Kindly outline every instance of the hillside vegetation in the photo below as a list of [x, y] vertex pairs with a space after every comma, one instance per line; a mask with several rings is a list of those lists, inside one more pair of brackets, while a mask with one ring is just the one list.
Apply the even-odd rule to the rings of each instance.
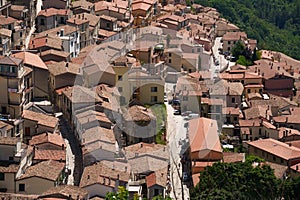
[[258, 47], [261, 49], [267, 49], [282, 52], [296, 59], [300, 60], [300, 0], [224, 0], [195, 0], [195, 3], [216, 8], [220, 12], [221, 16], [240, 27], [242, 31], [246, 32], [249, 38], [253, 38], [258, 40]]

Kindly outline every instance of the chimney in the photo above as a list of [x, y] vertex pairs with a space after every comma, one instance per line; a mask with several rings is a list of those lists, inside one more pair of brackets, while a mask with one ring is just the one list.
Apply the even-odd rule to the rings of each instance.
[[60, 32], [60, 36], [64, 36], [64, 29], [61, 29]]

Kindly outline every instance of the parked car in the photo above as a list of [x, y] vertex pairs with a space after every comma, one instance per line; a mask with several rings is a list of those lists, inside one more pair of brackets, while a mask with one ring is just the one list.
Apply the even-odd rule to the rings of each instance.
[[187, 116], [193, 112], [191, 111], [186, 111], [182, 113], [182, 116]]
[[187, 172], [183, 172], [183, 181], [186, 182], [190, 180], [190, 178]]
[[174, 110], [174, 115], [181, 115], [181, 111], [179, 110]]

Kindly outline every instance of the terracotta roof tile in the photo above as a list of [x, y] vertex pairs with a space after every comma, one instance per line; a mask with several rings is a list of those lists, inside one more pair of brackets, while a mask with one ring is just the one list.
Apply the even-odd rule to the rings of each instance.
[[49, 127], [54, 128], [58, 125], [58, 118], [51, 116], [40, 113], [35, 112], [28, 110], [24, 110], [22, 116], [24, 119], [33, 120], [31, 121], [36, 121], [38, 124]]
[[71, 198], [75, 200], [76, 199], [81, 200], [86, 199], [88, 195], [88, 191], [84, 189], [77, 186], [69, 185], [60, 185], [51, 188], [42, 194], [42, 195], [39, 197], [44, 199], [50, 197], [56, 197], [60, 195], [62, 195], [66, 197], [69, 197], [71, 194]]
[[246, 161], [245, 160], [245, 153], [237, 153], [227, 152], [223, 152], [223, 161], [226, 163], [242, 162]]
[[66, 161], [66, 154], [65, 150], [43, 150], [35, 149], [34, 152], [34, 160], [40, 160], [38, 161], [45, 160], [49, 160], [62, 161]]
[[90, 185], [97, 184], [105, 185], [109, 187], [113, 187], [114, 189], [117, 180], [119, 179], [120, 181], [127, 182], [129, 181], [130, 175], [131, 169], [130, 171], [130, 166], [126, 163], [121, 162], [117, 161], [103, 161], [96, 163], [93, 165], [85, 167], [82, 175], [80, 183], [80, 187], [82, 188], [86, 187]]
[[55, 76], [56, 76], [64, 74], [72, 74], [76, 75], [80, 74], [80, 66], [79, 64], [75, 64], [71, 62], [66, 62], [63, 61], [48, 65], [49, 73]]
[[20, 138], [14, 137], [0, 137], [0, 144], [3, 145], [9, 145], [14, 146], [18, 143], [17, 142], [21, 141]]
[[42, 134], [36, 135], [32, 137], [33, 138], [29, 141], [29, 145], [34, 146], [34, 145], [38, 145], [48, 143], [56, 145], [60, 147], [63, 145], [66, 147], [64, 140], [60, 134], [54, 133], [44, 133]]
[[55, 35], [53, 36], [41, 36], [31, 37], [29, 44], [29, 49], [36, 49], [41, 48], [46, 46], [50, 48], [58, 50], [62, 50], [62, 46], [61, 45], [62, 43], [60, 38]]
[[0, 28], [0, 35], [3, 35], [10, 38], [12, 35], [12, 31], [8, 29], [4, 28]]
[[221, 144], [220, 143], [218, 134], [218, 130], [217, 121], [211, 119], [200, 117], [202, 118], [199, 118], [193, 119], [189, 121], [189, 132], [190, 144], [191, 152], [199, 152], [199, 156], [200, 157], [198, 158], [208, 156], [201, 153], [203, 150], [203, 153], [207, 151], [222, 152]]
[[27, 65], [43, 69], [48, 70], [47, 66], [45, 64], [40, 57], [36, 54], [35, 54], [28, 52], [21, 52], [14, 54], [11, 56], [18, 58], [25, 60], [24, 61], [25, 66], [27, 63]]
[[141, 142], [141, 143], [134, 144], [126, 147], [124, 149], [126, 156], [129, 159], [136, 157], [137, 155], [140, 156], [146, 155], [159, 157], [160, 158], [164, 160], [168, 160], [169, 158], [168, 148], [166, 145], [156, 144], [150, 144]]
[[70, 10], [63, 9], [49, 8], [48, 9], [42, 10], [39, 12], [37, 16], [43, 16], [48, 17], [58, 15], [62, 16], [66, 16], [70, 14]]
[[0, 64], [9, 65], [20, 65], [23, 61], [23, 59], [11, 57], [12, 56], [6, 56], [1, 58], [0, 59]]
[[224, 40], [222, 41], [236, 41], [241, 39], [239, 38], [247, 38], [247, 34], [244, 32], [228, 32], [224, 34], [222, 39]]
[[108, 129], [100, 127], [101, 126], [95, 126], [97, 127], [90, 128], [86, 130], [85, 131], [82, 136], [83, 141], [83, 145], [86, 145], [90, 143], [93, 143], [97, 141], [105, 141], [110, 143], [113, 144], [117, 141], [116, 140], [114, 133], [112, 129]]
[[18, 171], [19, 167], [19, 165], [15, 164], [0, 162], [0, 173], [16, 173]]
[[262, 150], [286, 160], [288, 160], [296, 158], [300, 158], [300, 149], [289, 145], [279, 141], [269, 138], [268, 139], [256, 140], [257, 141], [248, 142], [248, 145], [255, 147]]
[[0, 15], [0, 25], [4, 25], [11, 24], [17, 22], [17, 19], [7, 16], [9, 17], [7, 17], [4, 15]]
[[59, 178], [59, 176], [63, 170], [65, 166], [65, 163], [60, 162], [51, 160], [47, 160], [49, 161], [44, 161], [31, 166], [26, 169], [24, 174], [22, 175], [18, 178], [16, 179], [19, 180], [34, 177], [38, 177], [50, 180], [50, 181], [54, 181]]

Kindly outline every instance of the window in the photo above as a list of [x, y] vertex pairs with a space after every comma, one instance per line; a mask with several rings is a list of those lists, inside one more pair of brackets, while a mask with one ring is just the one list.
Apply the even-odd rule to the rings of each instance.
[[123, 88], [122, 87], [118, 87], [118, 91], [121, 92], [123, 92]]
[[237, 121], [239, 119], [236, 117], [234, 117], [234, 121]]
[[106, 27], [109, 28], [110, 28], [110, 23], [106, 23]]
[[251, 89], [247, 89], [247, 92], [250, 93], [251, 93]]
[[25, 136], [30, 136], [30, 127], [25, 127]]
[[19, 191], [25, 191], [25, 184], [19, 184]]
[[151, 96], [151, 102], [154, 102], [152, 103], [157, 102], [157, 96]]
[[259, 129], [259, 135], [263, 134], [262, 133], [262, 131], [260, 127]]
[[228, 44], [231, 44], [231, 41], [228, 41]]
[[283, 158], [282, 160], [281, 158], [281, 164], [285, 163], [284, 162]]
[[169, 58], [168, 63], [171, 63], [171, 59], [170, 60]]
[[183, 96], [183, 101], [188, 101], [188, 96]]
[[16, 67], [14, 66], [10, 66], [10, 73], [16, 73]]
[[40, 25], [45, 25], [45, 23], [44, 19], [40, 19]]
[[158, 196], [159, 194], [159, 189], [155, 189], [154, 192], [154, 196]]
[[169, 53], [169, 57], [171, 57], [171, 55], [173, 54]]
[[1, 172], [0, 175], [0, 181], [4, 181], [5, 179], [5, 174]]
[[124, 96], [120, 96], [120, 105], [125, 105], [125, 97]]
[[228, 47], [227, 50], [230, 51], [230, 47]]
[[274, 155], [273, 157], [273, 161], [276, 161], [276, 157]]
[[121, 81], [122, 81], [122, 75], [118, 75], [118, 80]]
[[151, 92], [157, 92], [157, 87], [151, 87]]
[[235, 101], [235, 97], [232, 97], [232, 103], [233, 103], [237, 102]]
[[200, 52], [200, 48], [197, 48], [197, 52]]
[[192, 53], [194, 53], [194, 49], [192, 49]]
[[23, 32], [21, 30], [20, 34], [20, 38], [22, 38]]

